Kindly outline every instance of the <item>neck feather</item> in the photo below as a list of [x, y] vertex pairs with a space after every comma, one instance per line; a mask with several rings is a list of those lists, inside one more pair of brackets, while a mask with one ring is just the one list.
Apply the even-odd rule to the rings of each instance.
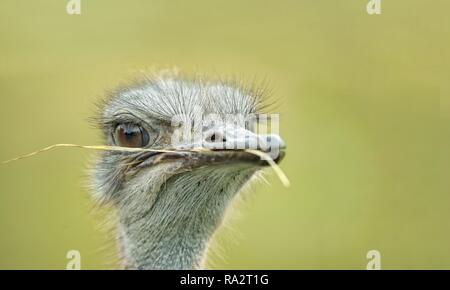
[[[143, 269], [197, 269], [202, 268], [205, 255], [210, 239], [222, 221], [225, 210], [244, 182], [248, 180], [248, 176], [231, 175], [211, 176], [199, 175], [198, 177], [176, 178], [170, 180], [156, 193], [134, 192], [128, 196], [133, 197], [122, 201], [118, 206], [119, 228], [119, 235], [126, 264], [128, 268]], [[237, 178], [243, 181], [237, 183]], [[223, 183], [223, 188], [217, 185]]]

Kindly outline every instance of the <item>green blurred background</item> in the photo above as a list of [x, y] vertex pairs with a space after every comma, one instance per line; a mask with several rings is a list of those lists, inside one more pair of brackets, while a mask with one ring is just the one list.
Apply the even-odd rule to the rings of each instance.
[[[382, 1], [382, 15], [366, 14], [367, 0], [326, 1], [322, 0], [211, 0], [107, 1], [81, 0], [82, 15], [67, 15], [65, 0], [1, 0], [0, 5], [0, 161], [55, 143], [99, 144], [100, 136], [86, 121], [94, 112], [94, 102], [111, 89], [143, 70], [178, 67], [184, 71], [238, 76], [269, 80], [274, 96], [280, 100], [281, 132], [288, 145], [288, 155], [282, 165], [293, 185], [285, 189], [273, 174], [268, 175], [271, 185], [257, 184], [232, 215], [230, 226], [221, 230], [215, 243], [220, 248], [210, 259], [211, 268], [242, 269], [366, 269], [366, 252], [373, 249], [381, 251], [382, 268], [450, 268], [450, 198], [446, 174], [450, 159], [448, 154], [450, 103], [444, 96], [444, 64], [448, 69], [448, 59], [443, 57], [444, 47], [450, 43], [450, 25], [444, 25], [445, 14], [450, 8], [448, 1]], [[60, 149], [0, 167], [0, 269], [65, 269], [67, 251], [74, 249], [81, 251], [83, 269], [111, 268], [115, 249], [109, 234], [102, 229], [101, 218], [94, 210], [86, 188], [86, 165], [94, 154], [78, 149]]]

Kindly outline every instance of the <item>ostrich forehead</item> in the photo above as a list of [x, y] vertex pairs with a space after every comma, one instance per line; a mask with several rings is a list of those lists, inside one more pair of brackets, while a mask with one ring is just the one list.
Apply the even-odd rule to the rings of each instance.
[[171, 78], [159, 78], [155, 79], [148, 79], [141, 83], [130, 87], [123, 88], [115, 92], [111, 98], [107, 101], [102, 114], [103, 119], [108, 120], [113, 120], [119, 113], [126, 113], [146, 115], [162, 120], [169, 121], [175, 116], [179, 115], [190, 116], [197, 114], [199, 109], [205, 114], [238, 114], [245, 115], [258, 113], [261, 102], [261, 90], [251, 89], [239, 86], [237, 83], [217, 81], [190, 80]]

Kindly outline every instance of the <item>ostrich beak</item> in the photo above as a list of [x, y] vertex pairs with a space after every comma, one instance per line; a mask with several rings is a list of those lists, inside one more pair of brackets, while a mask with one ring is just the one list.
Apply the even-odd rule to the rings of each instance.
[[[253, 157], [258, 157], [255, 159], [260, 159], [257, 155], [244, 151], [248, 149], [260, 151], [269, 155], [277, 163], [281, 161], [285, 155], [285, 151], [286, 147], [285, 143], [280, 136], [273, 134], [270, 135], [264, 134], [259, 135], [244, 129], [237, 129], [229, 131], [210, 133], [202, 145], [203, 148], [211, 150], [215, 154], [221, 154], [229, 157], [236, 161], [250, 162], [255, 161]], [[248, 156], [249, 154], [254, 156], [252, 157]], [[262, 163], [266, 165], [267, 161]], [[212, 141], [211, 135], [214, 137]]]
[[263, 159], [259, 156], [245, 150], [257, 150], [267, 154], [277, 163], [281, 162], [285, 155], [286, 146], [283, 140], [277, 135], [259, 135], [247, 130], [241, 129], [225, 132], [215, 131], [205, 134], [207, 137], [200, 146], [190, 146], [196, 148], [200, 147], [207, 150], [184, 151], [165, 153], [152, 153], [141, 159], [144, 160], [135, 167], [136, 170], [166, 162], [183, 161], [184, 168], [188, 168], [193, 169], [205, 166], [221, 165], [244, 164], [259, 167], [264, 167], [269, 165], [268, 161]]

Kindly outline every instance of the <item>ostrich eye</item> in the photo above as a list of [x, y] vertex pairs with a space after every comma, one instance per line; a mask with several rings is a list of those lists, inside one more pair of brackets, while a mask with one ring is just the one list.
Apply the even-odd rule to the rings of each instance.
[[137, 148], [146, 146], [149, 142], [149, 134], [145, 129], [140, 126], [133, 124], [119, 124], [116, 128], [113, 135], [114, 140], [116, 145], [123, 147], [128, 147]]

